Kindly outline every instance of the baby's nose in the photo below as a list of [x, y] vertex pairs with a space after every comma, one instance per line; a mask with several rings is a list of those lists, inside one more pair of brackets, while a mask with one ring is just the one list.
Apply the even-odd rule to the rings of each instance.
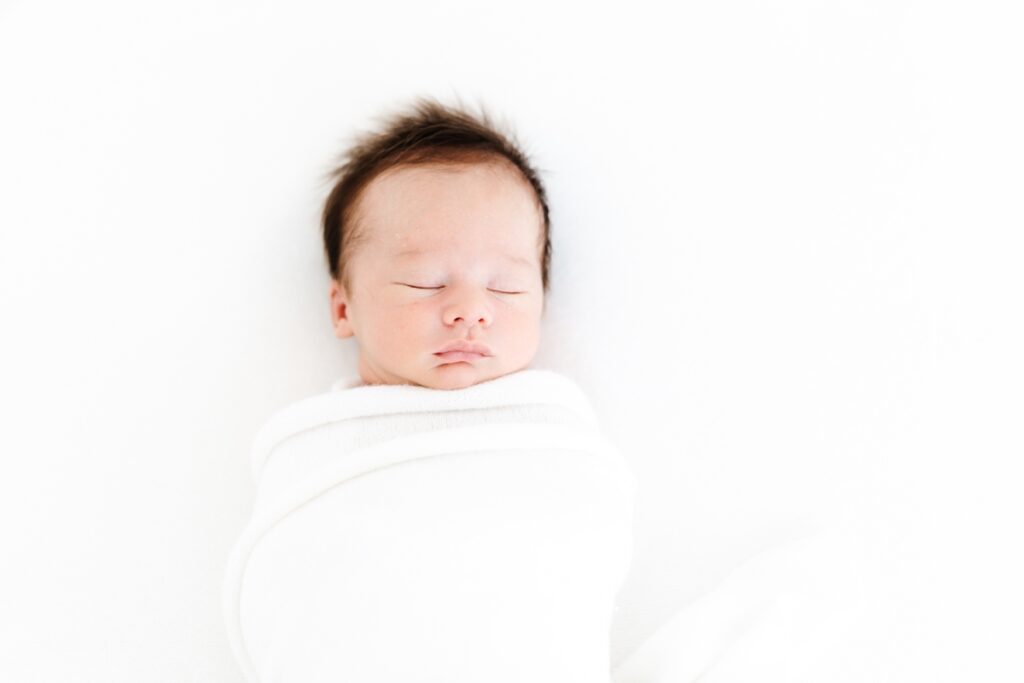
[[444, 317], [446, 325], [454, 325], [461, 321], [471, 326], [475, 324], [486, 326], [490, 324], [492, 315], [483, 297], [477, 294], [466, 294], [449, 304], [444, 313]]
[[478, 324], [485, 326], [490, 324], [490, 315], [484, 312], [465, 315], [457, 314], [453, 314], [446, 316], [446, 321], [448, 325], [454, 325], [461, 321], [468, 323], [469, 325]]

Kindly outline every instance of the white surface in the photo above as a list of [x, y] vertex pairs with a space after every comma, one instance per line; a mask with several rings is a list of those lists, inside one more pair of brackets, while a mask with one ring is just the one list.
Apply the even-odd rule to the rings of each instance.
[[1022, 383], [1021, 248], [1024, 103], [1019, 81], [1021, 19], [1012, 3], [877, 2], [700, 3], [667, 9], [651, 2], [612, 7], [543, 5], [283, 3], [6, 3], [0, 6], [0, 304], [4, 325], [0, 370], [4, 444], [0, 504], [5, 554], [0, 569], [0, 679], [24, 681], [238, 681], [219, 613], [220, 572], [251, 505], [246, 456], [255, 429], [274, 409], [323, 389], [351, 368], [353, 347], [332, 337], [316, 220], [326, 187], [319, 181], [351, 132], [413, 93], [485, 101], [514, 124], [549, 183], [553, 223], [553, 287], [539, 364], [579, 377], [640, 477], [635, 560], [612, 636], [616, 659], [714, 588], [742, 561], [795, 536], [806, 521], [853, 520], [867, 538], [859, 574], [869, 586], [866, 621], [876, 627], [841, 654], [866, 681], [1020, 680], [1024, 559], [1019, 541]]

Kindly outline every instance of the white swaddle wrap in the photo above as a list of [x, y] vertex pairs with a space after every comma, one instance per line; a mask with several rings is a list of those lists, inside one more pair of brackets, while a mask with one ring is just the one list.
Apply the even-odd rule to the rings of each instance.
[[587, 397], [571, 379], [552, 371], [527, 369], [462, 389], [444, 390], [408, 385], [358, 385], [357, 377], [337, 382], [328, 393], [304, 399], [275, 414], [257, 434], [251, 455], [257, 491], [251, 520], [232, 551], [225, 574], [225, 619], [234, 654], [249, 681], [263, 683], [317, 683], [326, 681], [598, 683], [610, 682], [609, 633], [615, 598], [631, 565], [633, 505], [637, 483], [625, 460], [600, 429]]

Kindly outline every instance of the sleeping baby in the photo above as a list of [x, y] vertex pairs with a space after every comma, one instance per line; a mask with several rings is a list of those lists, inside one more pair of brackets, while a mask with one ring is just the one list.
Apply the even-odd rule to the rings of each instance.
[[309, 683], [347, 681], [366, 683], [610, 683], [610, 628], [616, 597], [631, 565], [634, 477], [622, 455], [605, 436], [587, 397], [574, 381], [558, 372], [528, 367], [538, 348], [550, 256], [547, 204], [540, 180], [521, 152], [486, 120], [426, 99], [354, 147], [325, 203], [323, 235], [331, 273], [330, 299], [334, 333], [359, 343], [358, 374], [278, 411], [256, 433], [250, 457], [256, 492], [251, 520], [232, 550], [225, 575], [224, 612], [232, 650], [249, 683]]
[[359, 350], [358, 374], [364, 384], [409, 384], [442, 389], [462, 388], [526, 368], [538, 349], [550, 257], [548, 210], [540, 178], [514, 144], [483, 120], [430, 101], [420, 101], [416, 112], [393, 118], [386, 131], [365, 139], [353, 149], [323, 210], [323, 235], [332, 280], [329, 294], [335, 335], [341, 338], [356, 337]]

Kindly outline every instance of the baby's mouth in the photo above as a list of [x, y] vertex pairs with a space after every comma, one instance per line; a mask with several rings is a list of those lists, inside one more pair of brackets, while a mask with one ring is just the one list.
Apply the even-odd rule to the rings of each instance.
[[433, 355], [448, 361], [477, 360], [486, 357], [484, 354], [465, 351], [451, 351], [443, 353], [436, 353]]

